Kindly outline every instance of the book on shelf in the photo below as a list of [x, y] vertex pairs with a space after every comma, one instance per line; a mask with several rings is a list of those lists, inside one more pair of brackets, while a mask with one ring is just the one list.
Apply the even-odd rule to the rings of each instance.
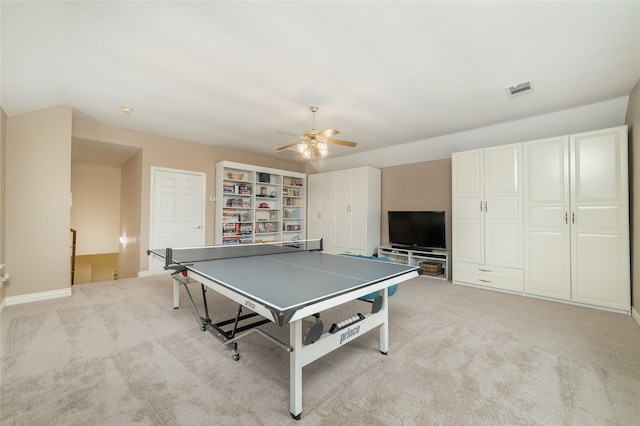
[[284, 218], [287, 219], [301, 219], [301, 214], [300, 210], [296, 209], [284, 209], [283, 214], [284, 212]]
[[283, 201], [286, 206], [290, 206], [297, 207], [301, 206], [301, 199], [299, 198], [284, 198]]
[[226, 206], [229, 207], [235, 207], [248, 208], [251, 206], [249, 198], [228, 198], [226, 202]]
[[236, 192], [236, 185], [229, 183], [224, 183], [223, 186], [223, 193], [231, 194], [235, 194]]
[[285, 176], [284, 178], [283, 176], [283, 184], [287, 186], [302, 186], [303, 184], [302, 178], [293, 177], [289, 177]]

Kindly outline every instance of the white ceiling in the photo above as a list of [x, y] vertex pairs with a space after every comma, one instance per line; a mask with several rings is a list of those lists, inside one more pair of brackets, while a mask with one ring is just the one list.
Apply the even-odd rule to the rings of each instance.
[[[295, 137], [277, 132], [300, 133], [311, 127], [310, 105], [319, 106], [315, 127], [340, 129], [339, 139], [359, 142], [356, 148], [330, 146], [330, 157], [358, 154], [628, 96], [640, 76], [640, 1], [501, 2], [303, 1], [115, 2], [31, 2], [1, 1], [1, 106], [9, 116], [62, 104], [72, 105], [75, 117], [215, 146], [251, 151], [284, 159], [298, 158], [293, 151], [278, 154], [275, 148], [295, 141]], [[530, 93], [509, 99], [505, 87], [528, 80], [534, 83]], [[122, 105], [135, 109], [130, 115], [121, 111]]]

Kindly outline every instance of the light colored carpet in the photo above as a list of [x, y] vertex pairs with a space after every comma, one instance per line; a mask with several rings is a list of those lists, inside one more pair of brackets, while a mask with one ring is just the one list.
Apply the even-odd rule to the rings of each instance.
[[[289, 417], [288, 353], [255, 333], [239, 342], [240, 362], [232, 361], [231, 354], [212, 334], [200, 331], [187, 299], [182, 290], [181, 309], [172, 309], [172, 286], [169, 277], [151, 277], [74, 286], [72, 297], [5, 308], [1, 316], [1, 425], [263, 425], [286, 424], [313, 425], [640, 425], [640, 329], [630, 316], [465, 287], [420, 276], [401, 285], [390, 301], [390, 351], [388, 357], [378, 353], [378, 332], [373, 331], [303, 369], [303, 414], [299, 423]], [[365, 303], [356, 301], [322, 315], [326, 325], [367, 310]], [[235, 307], [211, 291], [207, 293], [216, 320], [233, 312]], [[269, 324], [270, 331], [286, 340], [288, 331]]]

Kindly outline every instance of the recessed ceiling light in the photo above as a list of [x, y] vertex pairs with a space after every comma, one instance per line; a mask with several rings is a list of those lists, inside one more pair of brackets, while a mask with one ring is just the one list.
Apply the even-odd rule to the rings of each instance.
[[126, 113], [130, 113], [134, 111], [131, 107], [124, 106], [121, 108], [122, 112]]

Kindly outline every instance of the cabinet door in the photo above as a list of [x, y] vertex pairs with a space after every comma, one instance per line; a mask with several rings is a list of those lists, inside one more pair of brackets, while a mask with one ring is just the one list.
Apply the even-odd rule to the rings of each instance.
[[351, 193], [350, 202], [348, 207], [349, 219], [349, 242], [348, 248], [353, 250], [366, 251], [367, 247], [367, 201], [368, 197], [367, 190], [367, 176], [365, 167], [351, 170], [350, 177], [350, 183]]
[[308, 181], [308, 191], [309, 196], [308, 201], [308, 239], [323, 238], [323, 243], [324, 251], [328, 253], [334, 253], [334, 230], [333, 226], [334, 220], [334, 187], [335, 173], [321, 173], [323, 174], [310, 175]]
[[308, 176], [308, 183], [307, 222], [307, 238], [312, 239], [322, 238], [322, 224], [321, 220], [322, 210], [322, 176], [318, 174]]
[[484, 160], [483, 149], [452, 154], [452, 183], [453, 193], [452, 197], [453, 207], [452, 227], [453, 249], [452, 253], [454, 262], [466, 262], [480, 264], [484, 264], [484, 217], [483, 213], [484, 205]]
[[530, 294], [567, 300], [571, 298], [570, 230], [569, 219], [570, 204], [569, 185], [569, 150], [568, 137], [564, 136], [537, 141], [526, 142], [523, 146], [524, 167], [525, 260], [525, 273], [524, 284], [525, 292]]
[[321, 219], [321, 227], [322, 231], [321, 236], [323, 239], [323, 246], [328, 253], [335, 253], [334, 244], [334, 210], [335, 188], [335, 173], [324, 173], [321, 175], [322, 185], [322, 191], [321, 196], [322, 200]]
[[522, 194], [523, 185], [522, 158], [522, 143], [508, 145], [485, 149], [484, 155], [485, 195], [484, 212], [485, 264], [505, 267], [522, 268], [524, 264]]
[[334, 232], [334, 246], [337, 253], [343, 253], [348, 250], [350, 242], [350, 238], [349, 209], [351, 193], [351, 170], [335, 171], [335, 197]]
[[572, 237], [572, 296], [575, 301], [607, 307], [629, 310], [630, 296], [629, 235], [627, 135], [625, 127], [574, 135], [570, 137], [572, 179], [571, 186], [572, 210], [571, 215]]

